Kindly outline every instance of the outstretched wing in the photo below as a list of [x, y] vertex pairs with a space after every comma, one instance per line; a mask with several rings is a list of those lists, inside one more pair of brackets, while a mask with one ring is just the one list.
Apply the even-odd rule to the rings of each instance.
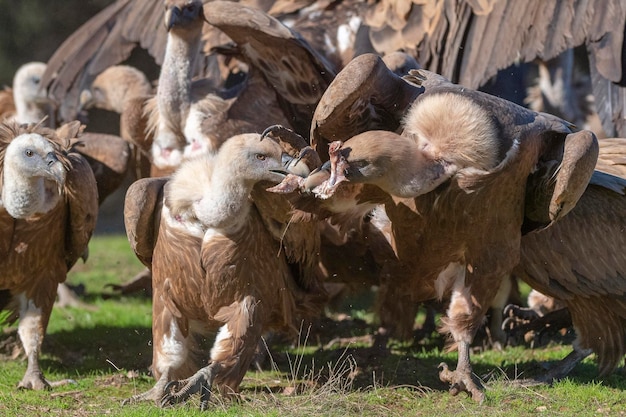
[[247, 62], [260, 70], [269, 84], [275, 91], [283, 109], [295, 130], [304, 136], [309, 134], [310, 122], [317, 103], [335, 75], [331, 65], [308, 44], [303, 38], [276, 19], [258, 9], [237, 3], [225, 1], [216, 1], [205, 4], [204, 13], [208, 23], [222, 31], [232, 39]]

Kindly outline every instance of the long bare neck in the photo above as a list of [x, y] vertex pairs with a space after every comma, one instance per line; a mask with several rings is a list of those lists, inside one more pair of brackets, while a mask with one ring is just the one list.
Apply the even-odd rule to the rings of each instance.
[[15, 97], [15, 105], [16, 109], [15, 118], [18, 123], [39, 123], [44, 117], [48, 116], [50, 121], [52, 113], [49, 105], [40, 105], [36, 103], [28, 102], [19, 97]]
[[238, 230], [245, 222], [251, 206], [249, 195], [252, 189], [252, 183], [243, 180], [230, 161], [218, 161], [214, 169], [210, 186], [206, 190], [202, 199], [196, 206], [198, 216], [205, 226], [220, 229], [231, 232]]
[[30, 177], [24, 176], [22, 172], [6, 164], [4, 170], [4, 181], [2, 187], [2, 204], [13, 217], [20, 218], [26, 218], [39, 213], [44, 213], [48, 211], [56, 205], [59, 199], [59, 195], [55, 187], [51, 184], [46, 184], [46, 181], [40, 177]]
[[165, 55], [159, 78], [157, 96], [159, 112], [162, 117], [169, 118], [174, 126], [181, 126], [181, 121], [183, 116], [187, 111], [190, 105], [191, 98], [191, 81], [194, 69], [198, 58], [200, 45], [200, 34], [195, 38], [190, 41], [181, 38], [175, 35], [170, 32], [168, 35]]

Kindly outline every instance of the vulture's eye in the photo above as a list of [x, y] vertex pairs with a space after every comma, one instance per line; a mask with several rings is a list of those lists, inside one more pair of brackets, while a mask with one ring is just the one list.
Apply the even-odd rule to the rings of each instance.
[[266, 160], [267, 156], [263, 154], [256, 154], [256, 159], [263, 161]]
[[31, 149], [27, 149], [25, 152], [25, 154], [27, 157], [31, 157], [35, 154], [34, 153]]

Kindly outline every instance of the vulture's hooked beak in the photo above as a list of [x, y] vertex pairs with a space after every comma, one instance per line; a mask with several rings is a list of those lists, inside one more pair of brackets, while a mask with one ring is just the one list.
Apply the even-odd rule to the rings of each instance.
[[203, 7], [201, 2], [192, 1], [181, 7], [173, 6], [166, 9], [164, 19], [167, 31], [169, 31], [175, 26], [184, 26], [194, 21], [200, 16], [204, 21]]
[[43, 168], [44, 174], [47, 177], [54, 180], [56, 182], [61, 185], [65, 183], [66, 176], [67, 172], [63, 164], [58, 158], [54, 152], [49, 152], [44, 159], [45, 167]]

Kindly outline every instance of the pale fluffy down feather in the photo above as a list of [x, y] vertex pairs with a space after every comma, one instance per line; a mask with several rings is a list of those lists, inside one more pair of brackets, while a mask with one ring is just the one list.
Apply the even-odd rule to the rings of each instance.
[[215, 157], [210, 154], [204, 154], [188, 161], [180, 166], [171, 179], [168, 194], [168, 199], [167, 204], [173, 216], [179, 216], [183, 219], [196, 219], [192, 206], [194, 202], [203, 198], [206, 189], [208, 189], [211, 183], [211, 179]]
[[498, 164], [498, 151], [500, 144], [498, 140], [496, 129], [487, 111], [470, 99], [458, 94], [450, 93], [439, 93], [425, 96], [419, 100], [410, 108], [404, 121], [405, 130], [404, 134], [414, 138], [420, 149], [430, 154], [436, 160], [444, 160], [455, 165], [459, 168], [472, 167], [483, 170], [489, 170]]

